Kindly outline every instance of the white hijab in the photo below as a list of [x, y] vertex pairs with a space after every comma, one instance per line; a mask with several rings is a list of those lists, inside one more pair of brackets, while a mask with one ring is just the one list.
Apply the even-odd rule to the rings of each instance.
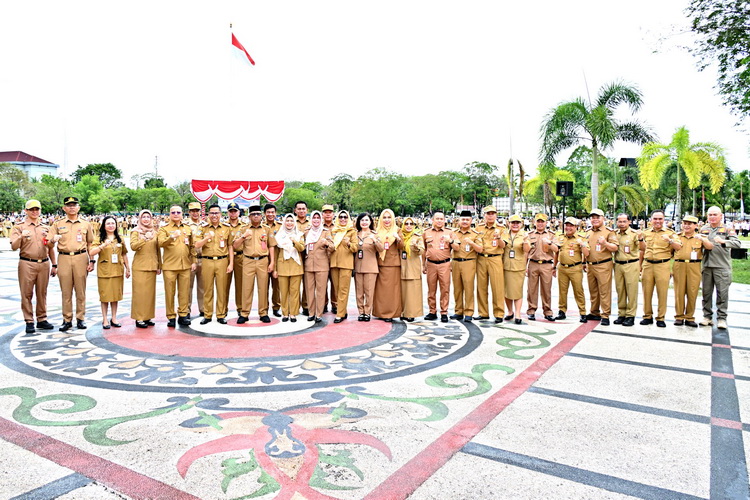
[[291, 230], [287, 229], [285, 223], [288, 217], [289, 218], [295, 219], [294, 215], [288, 214], [283, 217], [282, 226], [277, 232], [275, 239], [279, 248], [283, 249], [282, 255], [284, 260], [293, 259], [297, 264], [302, 265], [299, 253], [294, 245], [294, 241], [299, 241], [303, 235], [297, 228], [296, 222]]

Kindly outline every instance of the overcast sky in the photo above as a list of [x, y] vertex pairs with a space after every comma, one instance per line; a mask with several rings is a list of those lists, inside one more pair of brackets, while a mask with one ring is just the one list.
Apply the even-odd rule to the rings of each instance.
[[[327, 180], [341, 172], [356, 176], [378, 166], [413, 176], [458, 168], [474, 160], [504, 166], [511, 154], [532, 171], [537, 165], [539, 128], [545, 114], [556, 104], [588, 93], [594, 98], [601, 85], [620, 78], [639, 87], [645, 96], [638, 118], [648, 123], [661, 140], [668, 143], [677, 126], [688, 126], [692, 141], [714, 141], [726, 146], [730, 167], [737, 172], [748, 168], [748, 138], [714, 93], [715, 72], [698, 73], [694, 58], [678, 46], [690, 43], [692, 35], [679, 33], [687, 0], [587, 0], [518, 2], [482, 1], [243, 1], [239, 2], [145, 1], [54, 1], [0, 2], [0, 68], [1, 99], [0, 150], [20, 150], [63, 166], [67, 175], [79, 165], [111, 162], [122, 170], [125, 178], [152, 171], [158, 155], [158, 172], [171, 184], [188, 179], [287, 180]], [[230, 59], [230, 21], [235, 34], [256, 61], [256, 67], [240, 67]], [[619, 144], [608, 156], [637, 156], [639, 147]], [[660, 45], [659, 36], [677, 32]]]

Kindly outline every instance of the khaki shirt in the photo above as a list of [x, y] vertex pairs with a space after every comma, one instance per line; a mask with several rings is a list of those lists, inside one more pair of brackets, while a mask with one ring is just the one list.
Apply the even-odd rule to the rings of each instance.
[[[439, 230], [432, 227], [423, 232], [423, 240], [425, 244], [425, 258], [432, 261], [442, 261], [451, 258], [451, 251], [450, 240], [456, 239], [456, 235], [452, 230], [445, 228]], [[448, 238], [443, 240], [443, 235]]]
[[682, 244], [682, 248], [674, 252], [674, 261], [681, 260], [699, 261], [703, 259], [703, 254], [704, 242], [694, 236], [697, 232], [692, 236], [688, 237], [682, 232], [677, 235], [677, 236]]
[[62, 236], [57, 243], [57, 251], [63, 254], [83, 251], [87, 251], [93, 242], [94, 238], [94, 234], [92, 226], [90, 223], [79, 218], [73, 222], [67, 217], [54, 222], [48, 235], [48, 246], [53, 247], [54, 243], [53, 239], [56, 234]]
[[130, 249], [135, 252], [131, 266], [132, 271], [156, 271], [161, 269], [162, 260], [161, 253], [157, 240], [157, 230], [153, 230], [153, 237], [147, 241], [138, 231], [134, 230], [130, 232]]
[[588, 242], [590, 253], [587, 260], [589, 262], [598, 262], [607, 260], [612, 258], [613, 252], [609, 251], [604, 245], [600, 245], [599, 240], [598, 242], [599, 237], [604, 237], [608, 243], [618, 244], [618, 240], [615, 233], [609, 229], [602, 226], [598, 230], [592, 229], [586, 232], [586, 238]]
[[310, 219], [306, 218], [304, 222], [301, 222], [295, 215], [295, 222], [297, 226], [298, 230], [304, 233], [311, 225]]
[[575, 264], [582, 263], [584, 259], [582, 251], [583, 245], [586, 245], [585, 240], [576, 234], [570, 237], [564, 234], [556, 237], [557, 246], [559, 247], [558, 258], [559, 263], [568, 266]]
[[[37, 223], [33, 223], [28, 219], [22, 223], [16, 224], [13, 228], [10, 236], [11, 248], [13, 251], [20, 249], [19, 255], [24, 258], [35, 260], [42, 260], [48, 257], [49, 248], [46, 245], [46, 236], [50, 228], [42, 223], [40, 218]], [[22, 232], [27, 229], [31, 234], [23, 237]]]
[[485, 223], [477, 225], [476, 231], [479, 233], [483, 248], [482, 253], [489, 255], [502, 255], [504, 252], [504, 248], [500, 248], [499, 243], [503, 240], [503, 236], [508, 232], [506, 228], [496, 223], [490, 226]]
[[210, 225], [202, 228], [202, 239], [212, 231], [214, 232], [214, 237], [210, 238], [201, 248], [203, 256], [210, 257], [219, 257], [228, 255], [234, 241], [234, 234], [231, 227], [225, 223], [220, 223], [218, 227]]
[[251, 231], [251, 235], [244, 239], [241, 247], [243, 254], [249, 257], [260, 257], [269, 255], [269, 249], [276, 246], [276, 241], [271, 228], [262, 225], [258, 226], [247, 225], [244, 229], [242, 235], [249, 229]]
[[657, 231], [652, 228], [643, 232], [643, 236], [646, 247], [644, 255], [644, 259], [649, 260], [655, 260], [672, 259], [673, 251], [669, 241], [665, 241], [661, 236], [666, 235], [672, 240], [676, 237], [676, 233], [669, 229], [662, 229]]
[[[203, 231], [208, 224], [204, 221], [200, 221], [196, 222], [189, 218], [183, 223], [190, 227], [192, 231], [194, 242], [203, 239]], [[194, 249], [196, 256], [201, 256], [203, 248], [198, 249]], [[199, 265], [201, 264], [201, 260], [199, 258], [195, 261]]]
[[[543, 231], [541, 233], [535, 230], [529, 233], [529, 240], [531, 247], [530, 251], [528, 255], [529, 261], [554, 261], [554, 253], [552, 244], [556, 244], [556, 239], [554, 233], [548, 230]], [[547, 239], [551, 241], [548, 252], [543, 252], [543, 240]]]
[[[228, 227], [229, 227], [232, 234], [233, 241], [237, 239], [241, 236], [247, 226], [238, 219], [236, 224], [232, 225], [231, 221], [227, 222]], [[235, 250], [235, 255], [241, 254], [241, 250]]]
[[615, 260], [617, 261], [624, 262], [636, 259], [639, 259], [639, 242], [636, 232], [629, 228], [622, 232], [619, 229], [614, 232], [618, 241], [618, 249], [615, 254]]
[[[358, 248], [357, 231], [353, 228], [346, 232], [344, 238], [349, 238], [349, 243], [347, 244], [342, 240], [331, 255], [330, 260], [330, 266], [334, 268], [350, 269], [354, 269], [354, 254], [357, 253]], [[331, 236], [333, 237], [335, 242], [335, 236]]]
[[523, 247], [524, 242], [528, 242], [528, 232], [521, 230], [514, 235], [509, 231], [504, 234], [503, 238], [506, 243], [506, 247], [503, 256], [504, 269], [510, 271], [522, 271], [526, 269], [527, 263], [526, 254]]
[[460, 229], [455, 232], [455, 240], [457, 241], [459, 248], [458, 250], [452, 249], [452, 258], [469, 259], [477, 259], [477, 253], [471, 245], [465, 241], [467, 238], [475, 244], [482, 245], [482, 235], [480, 234], [474, 229], [469, 228], [469, 230], [465, 232], [461, 231]]
[[[123, 243], [118, 243], [116, 239], [108, 245], [100, 250], [97, 256], [97, 277], [104, 278], [118, 277], [124, 275], [124, 256], [128, 253], [127, 246]], [[96, 237], [92, 246], [98, 246], [103, 243], [98, 236]]]
[[[191, 227], [181, 222], [176, 224], [171, 220], [167, 225], [159, 229], [157, 236], [158, 245], [165, 250], [163, 251], [162, 270], [182, 270], [189, 269], [192, 264], [196, 262], [196, 257], [194, 247], [194, 239]], [[175, 238], [172, 237], [172, 233], [179, 230], [180, 234]]]

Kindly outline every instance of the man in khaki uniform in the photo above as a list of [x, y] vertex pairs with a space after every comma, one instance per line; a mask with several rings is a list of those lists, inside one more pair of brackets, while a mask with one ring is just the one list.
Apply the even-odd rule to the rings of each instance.
[[[204, 316], [203, 300], [204, 296], [204, 287], [201, 270], [202, 262], [200, 258], [200, 250], [195, 249], [197, 258], [195, 271], [191, 272], [188, 309], [192, 311], [193, 295], [193, 291], [196, 290], [196, 294], [199, 312], [199, 316]], [[201, 205], [199, 202], [192, 202], [188, 204], [189, 219], [186, 223], [192, 230], [195, 240], [201, 239], [203, 228], [208, 224], [200, 219]]]
[[615, 256], [614, 276], [618, 299], [618, 318], [613, 322], [627, 327], [633, 327], [637, 310], [638, 292], [640, 265], [639, 260], [639, 239], [642, 233], [634, 231], [630, 228], [631, 221], [629, 215], [622, 213], [617, 216], [616, 222], [617, 228], [615, 232], [618, 242], [618, 249]]
[[162, 272], [165, 290], [166, 313], [168, 320], [168, 327], [175, 327], [175, 309], [174, 305], [175, 289], [177, 289], [178, 303], [179, 324], [186, 326], [191, 324], [189, 302], [191, 275], [197, 269], [193, 233], [191, 227], [183, 223], [181, 206], [172, 206], [170, 210], [169, 223], [160, 228], [157, 235], [157, 244], [163, 249]]
[[535, 217], [535, 230], [529, 233], [529, 240], [531, 248], [527, 256], [527, 274], [528, 278], [527, 299], [528, 306], [527, 313], [528, 319], [532, 321], [536, 319], [535, 315], [538, 305], [539, 294], [541, 293], [544, 318], [548, 321], [555, 321], [551, 307], [551, 290], [553, 278], [556, 273], [554, 263], [558, 248], [554, 234], [546, 228], [548, 218], [546, 214], [538, 213]]
[[[235, 305], [238, 315], [241, 315], [242, 295], [242, 268], [243, 264], [242, 253], [240, 250], [234, 250], [233, 247], [229, 250], [234, 252], [234, 267], [232, 273], [229, 274], [226, 285], [228, 298], [233, 277], [235, 290], [234, 296], [235, 300]], [[233, 240], [239, 238], [244, 231], [245, 226], [241, 221], [239, 217], [240, 213], [239, 204], [232, 202], [228, 204], [227, 209], [229, 217], [228, 222], [232, 235]]]
[[672, 272], [674, 279], [675, 307], [675, 325], [680, 326], [684, 325], [697, 328], [699, 324], [695, 322], [695, 305], [701, 282], [701, 263], [703, 258], [704, 250], [712, 250], [715, 244], [696, 232], [698, 218], [694, 216], [685, 216], [682, 221], [682, 232], [678, 235], [681, 245], [681, 249], [675, 252]]
[[268, 314], [268, 290], [269, 276], [273, 272], [275, 264], [275, 253], [272, 248], [276, 246], [275, 238], [271, 229], [261, 224], [262, 217], [261, 206], [254, 205], [249, 208], [250, 223], [245, 229], [241, 236], [235, 240], [233, 245], [235, 249], [242, 249], [243, 255], [243, 289], [242, 310], [237, 323], [242, 324], [246, 323], [252, 306], [254, 287], [257, 282], [258, 294], [258, 311], [261, 323], [271, 323]]
[[453, 285], [455, 314], [450, 319], [463, 320], [470, 323], [473, 319], [474, 303], [474, 285], [476, 273], [476, 261], [478, 253], [483, 251], [481, 235], [475, 230], [471, 228], [472, 216], [471, 211], [465, 210], [460, 213], [459, 220], [459, 227], [455, 233], [456, 237], [452, 245], [452, 258], [451, 269]]
[[437, 320], [437, 289], [440, 285], [440, 322], [448, 322], [447, 312], [449, 307], [451, 246], [457, 237], [453, 232], [445, 227], [445, 215], [441, 212], [435, 212], [432, 218], [432, 227], [423, 232], [423, 240], [425, 244], [425, 251], [422, 255], [423, 273], [427, 275], [429, 314], [425, 316], [424, 320]]
[[[337, 305], [336, 301], [337, 293], [334, 282], [332, 271], [329, 271], [328, 279], [325, 296], [325, 302], [323, 310], [324, 314], [329, 311], [328, 303], [330, 298], [331, 309], [330, 309], [333, 314], [337, 314]], [[332, 234], [334, 226], [334, 209], [333, 205], [327, 204], [322, 206], [321, 210], [322, 218], [322, 226]]]
[[610, 324], [609, 316], [611, 312], [612, 272], [613, 270], [612, 253], [618, 250], [617, 238], [614, 232], [604, 226], [605, 221], [604, 212], [600, 209], [592, 209], [590, 216], [592, 229], [588, 231], [586, 237], [590, 252], [587, 261], [586, 270], [588, 274], [588, 282], [591, 301], [591, 312], [588, 316], [588, 320], [601, 321], [602, 327]]
[[[307, 217], [308, 207], [306, 202], [300, 200], [294, 204], [294, 212], [296, 216], [296, 221], [297, 229], [304, 234], [311, 225], [309, 218]], [[302, 293], [300, 299], [300, 304], [302, 308], [302, 316], [309, 316], [305, 281], [303, 278], [302, 283]], [[304, 258], [303, 260], [303, 268], [304, 266]]]
[[233, 241], [232, 231], [229, 225], [221, 222], [221, 210], [218, 204], [209, 206], [209, 224], [204, 228], [202, 239], [195, 239], [195, 248], [202, 251], [199, 259], [203, 261], [201, 268], [201, 276], [205, 292], [203, 299], [204, 318], [200, 322], [201, 326], [212, 321], [214, 306], [214, 284], [216, 291], [216, 311], [217, 321], [221, 324], [226, 324], [226, 317], [228, 310], [228, 296], [227, 283], [234, 268], [234, 251], [232, 247]]
[[504, 295], [504, 283], [503, 256], [505, 244], [503, 237], [507, 232], [506, 228], [497, 223], [497, 209], [493, 206], [487, 206], [483, 209], [484, 217], [484, 222], [478, 225], [476, 229], [481, 238], [482, 251], [478, 254], [476, 267], [477, 271], [477, 296], [478, 316], [474, 319], [489, 319], [489, 301], [488, 284], [492, 294], [492, 306], [495, 323], [502, 323], [505, 312]]
[[46, 297], [50, 274], [50, 257], [53, 268], [57, 268], [54, 253], [46, 245], [49, 228], [40, 222], [41, 203], [37, 200], [28, 200], [25, 205], [26, 219], [21, 223], [14, 225], [10, 235], [10, 242], [12, 251], [19, 250], [18, 279], [21, 295], [21, 306], [26, 326], [26, 333], [32, 333], [36, 332], [34, 321], [35, 316], [31, 298], [36, 294], [36, 328], [49, 331], [55, 327], [47, 321]]
[[[283, 225], [281, 223], [276, 221], [276, 216], [277, 210], [275, 205], [271, 203], [267, 203], [263, 208], [264, 216], [263, 224], [272, 229], [274, 237]], [[274, 278], [271, 274], [270, 279], [271, 287], [271, 302], [273, 315], [277, 317], [281, 317], [281, 306], [279, 284], [278, 278]], [[274, 247], [275, 258], [278, 259], [278, 248]]]
[[[75, 289], [76, 303], [76, 328], [85, 330], [86, 286], [86, 280], [89, 272], [93, 271], [95, 261], [89, 258], [89, 249], [93, 242], [94, 236], [91, 224], [79, 217], [78, 213], [80, 209], [78, 198], [71, 196], [64, 199], [64, 209], [66, 216], [56, 221], [52, 226], [48, 235], [48, 248], [53, 249], [57, 245], [58, 259], [57, 274], [59, 278], [63, 302], [63, 323], [59, 331], [66, 331], [72, 328], [73, 308], [72, 296]], [[53, 267], [52, 275], [56, 274]]]
[[556, 256], [556, 266], [559, 290], [559, 311], [556, 320], [566, 320], [568, 288], [572, 285], [575, 302], [579, 310], [580, 322], [587, 323], [587, 316], [583, 284], [583, 265], [589, 254], [589, 248], [587, 242], [576, 234], [576, 230], [579, 221], [572, 217], [566, 217], [564, 225], [564, 234], [557, 237], [557, 246], [559, 250]]
[[667, 296], [670, 279], [670, 260], [672, 259], [673, 251], [681, 249], [681, 244], [674, 231], [664, 228], [664, 212], [656, 209], [651, 216], [651, 228], [644, 231], [639, 241], [641, 265], [641, 275], [644, 298], [644, 314], [640, 325], [649, 325], [654, 324], [652, 300], [654, 288], [656, 288], [658, 301], [657, 308], [656, 327], [666, 327], [665, 318], [667, 303]]

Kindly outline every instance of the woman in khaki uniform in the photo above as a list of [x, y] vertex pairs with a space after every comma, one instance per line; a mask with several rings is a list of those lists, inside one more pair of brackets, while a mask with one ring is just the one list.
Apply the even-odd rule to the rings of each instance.
[[384, 250], [380, 252], [378, 261], [379, 271], [376, 281], [373, 303], [373, 315], [388, 322], [393, 322], [393, 318], [398, 318], [402, 315], [401, 286], [401, 255], [403, 244], [403, 239], [395, 222], [395, 214], [391, 209], [386, 209], [381, 212], [378, 220], [377, 237], [382, 242]]
[[358, 216], [356, 223], [358, 251], [355, 257], [354, 272], [357, 305], [359, 313], [358, 321], [369, 321], [372, 313], [374, 291], [378, 272], [378, 252], [386, 250], [372, 230], [372, 217], [367, 213], [363, 213]]
[[142, 210], [138, 217], [138, 225], [130, 232], [130, 249], [135, 252], [132, 265], [133, 276], [132, 281], [132, 291], [131, 318], [135, 320], [136, 328], [146, 328], [155, 324], [152, 320], [155, 316], [156, 285], [157, 275], [161, 274], [161, 253], [158, 246], [156, 235], [158, 228], [154, 222], [153, 214], [148, 210]]
[[330, 262], [333, 287], [336, 292], [337, 316], [333, 323], [339, 323], [348, 317], [347, 307], [354, 263], [354, 255], [357, 251], [358, 247], [356, 230], [347, 211], [341, 210], [337, 215], [332, 232], [334, 251], [331, 255]]
[[300, 286], [304, 271], [301, 258], [301, 253], [305, 247], [303, 233], [297, 229], [294, 214], [287, 214], [283, 219], [281, 228], [276, 232], [276, 241], [278, 249], [276, 264], [272, 276], [278, 279], [281, 309], [282, 313], [282, 322], [297, 322], [296, 316], [300, 308]]
[[421, 256], [425, 249], [421, 233], [417, 228], [417, 224], [413, 218], [407, 216], [402, 223], [402, 236], [401, 265], [400, 269], [401, 279], [402, 319], [409, 322], [413, 322], [415, 318], [423, 316], [422, 267], [422, 261]]
[[[117, 328], [121, 326], [117, 321], [118, 302], [123, 298], [123, 273], [126, 279], [130, 277], [130, 268], [127, 256], [127, 248], [119, 234], [116, 219], [112, 216], [105, 216], [102, 222], [99, 233], [89, 253], [91, 257], [99, 255], [97, 268], [98, 286], [101, 305], [103, 329], [109, 329], [110, 325]], [[108, 308], [111, 308], [111, 320], [107, 321]]]
[[307, 293], [307, 302], [310, 315], [307, 319], [318, 323], [322, 321], [323, 309], [325, 305], [326, 289], [330, 267], [330, 255], [334, 250], [333, 240], [330, 231], [322, 226], [322, 213], [316, 210], [311, 215], [311, 225], [305, 232], [305, 245], [306, 249], [304, 269], [305, 283], [305, 289]]
[[505, 295], [506, 310], [510, 313], [504, 317], [506, 321], [515, 318], [515, 324], [522, 324], [520, 316], [523, 296], [523, 285], [526, 273], [527, 255], [531, 248], [528, 235], [522, 228], [522, 218], [518, 215], [512, 215], [508, 220], [510, 227], [510, 231], [504, 234], [503, 238], [506, 243], [505, 251], [503, 255]]

